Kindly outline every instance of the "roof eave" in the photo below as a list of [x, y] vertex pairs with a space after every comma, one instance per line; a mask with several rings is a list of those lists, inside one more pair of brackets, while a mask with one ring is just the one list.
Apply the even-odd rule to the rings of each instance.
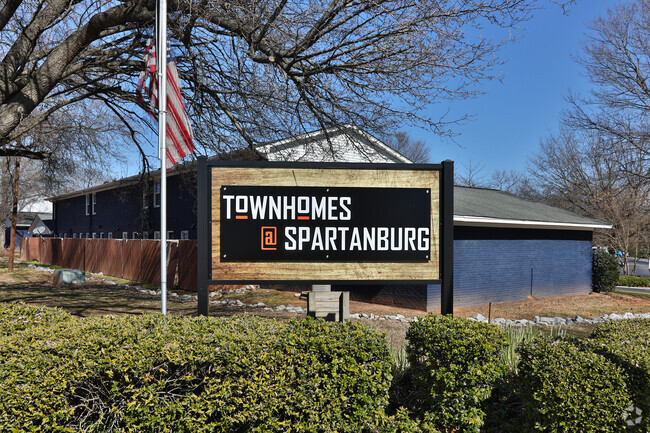
[[454, 226], [471, 226], [509, 228], [553, 229], [562, 230], [573, 230], [592, 231], [596, 229], [611, 229], [613, 225], [605, 223], [580, 223], [558, 222], [544, 221], [522, 220], [495, 218], [470, 216], [454, 215]]

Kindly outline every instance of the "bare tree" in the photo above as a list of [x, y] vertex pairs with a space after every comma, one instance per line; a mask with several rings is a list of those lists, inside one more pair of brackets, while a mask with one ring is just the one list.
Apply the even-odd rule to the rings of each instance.
[[3, 157], [0, 166], [0, 218], [3, 227], [0, 236], [0, 248], [4, 248], [5, 240], [4, 222], [11, 216], [14, 190], [16, 159], [21, 159], [17, 211], [21, 212], [36, 203], [63, 192], [92, 186], [110, 178], [111, 173], [124, 161], [123, 150], [128, 144], [128, 135], [120, 121], [112, 112], [92, 101], [85, 101], [77, 106], [53, 113], [49, 118], [28, 132], [17, 140], [26, 147], [37, 149], [50, 155], [47, 159], [40, 160], [27, 158], [21, 156]]
[[[497, 77], [498, 51], [511, 38], [520, 23], [529, 18], [537, 3], [533, 0], [382, 0], [374, 1], [342, 0], [269, 0], [247, 1], [217, 0], [169, 0], [170, 44], [177, 58], [182, 79], [188, 87], [186, 95], [198, 142], [215, 150], [263, 142], [322, 127], [352, 123], [379, 134], [409, 124], [424, 126], [441, 135], [451, 135], [454, 120], [422, 117], [422, 110], [430, 105], [473, 97], [484, 92], [482, 82]], [[136, 107], [134, 85], [143, 66], [141, 57], [154, 22], [155, 0], [6, 0], [0, 8], [0, 155], [46, 158], [51, 154], [34, 141], [17, 147], [17, 138], [27, 134], [55, 113], [89, 98], [103, 102], [131, 130], [133, 141], [143, 148], [136, 131], [145, 130], [136, 119], [144, 112]], [[504, 29], [501, 38], [487, 38], [485, 28]]]
[[608, 11], [607, 15], [598, 19], [591, 25], [587, 40], [584, 45], [584, 51], [578, 60], [593, 85], [593, 89], [588, 97], [572, 95], [568, 98], [572, 106], [565, 116], [565, 122], [572, 127], [593, 131], [598, 134], [611, 136], [611, 144], [618, 147], [616, 156], [621, 149], [635, 156], [636, 160], [630, 165], [619, 166], [620, 169], [634, 171], [634, 175], [650, 178], [650, 90], [650, 43], [650, 3], [646, 0], [634, 0], [619, 5]]
[[473, 187], [487, 187], [487, 181], [482, 173], [485, 167], [483, 163], [478, 163], [470, 159], [469, 163], [462, 163], [461, 165], [463, 169], [456, 172], [456, 176], [455, 183], [462, 186]]
[[487, 182], [487, 187], [507, 192], [532, 201], [545, 202], [544, 198], [539, 191], [539, 187], [533, 178], [529, 176], [524, 172], [513, 170], [508, 171], [502, 170], [496, 170]]
[[515, 193], [519, 186], [523, 181], [523, 175], [518, 172], [512, 170], [508, 172], [504, 170], [496, 170], [492, 175], [489, 184], [490, 187], [503, 191]]
[[384, 143], [410, 160], [415, 163], [426, 163], [430, 161], [429, 148], [423, 140], [413, 140], [408, 133], [404, 131], [398, 131], [398, 132], [386, 135], [383, 138]]
[[644, 152], [639, 149], [635, 154], [629, 149], [625, 149], [610, 135], [601, 135], [593, 131], [577, 130], [564, 126], [559, 133], [550, 136], [540, 142], [540, 150], [531, 160], [531, 172], [538, 182], [547, 203], [614, 224], [613, 230], [596, 231], [594, 243], [618, 248], [632, 253], [637, 257], [648, 249], [646, 242], [650, 226], [650, 183], [646, 177], [637, 175], [644, 161], [638, 157]]

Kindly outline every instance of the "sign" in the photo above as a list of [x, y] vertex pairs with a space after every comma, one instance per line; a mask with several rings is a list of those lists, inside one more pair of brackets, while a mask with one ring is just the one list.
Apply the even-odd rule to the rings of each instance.
[[441, 241], [442, 236], [441, 181], [442, 165], [273, 163], [254, 161], [200, 161], [197, 189], [198, 203], [199, 275], [209, 284], [301, 283], [306, 284], [428, 283], [441, 281]]
[[336, 262], [426, 262], [431, 258], [431, 188], [385, 188], [252, 186], [223, 185], [220, 189], [220, 258], [222, 262], [240, 261], [245, 262], [285, 261], [300, 262], [319, 261]]
[[222, 284], [285, 284], [441, 284], [441, 313], [450, 315], [453, 310], [453, 162], [447, 160], [441, 164], [334, 164], [245, 161], [211, 161], [201, 156], [198, 160], [197, 198], [198, 314], [208, 314], [209, 305], [208, 286]]

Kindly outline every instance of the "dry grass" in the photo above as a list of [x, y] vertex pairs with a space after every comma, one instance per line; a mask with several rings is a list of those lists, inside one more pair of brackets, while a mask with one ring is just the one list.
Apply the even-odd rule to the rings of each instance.
[[[508, 319], [527, 319], [532, 320], [534, 316], [559, 317], [573, 317], [579, 315], [585, 318], [591, 318], [601, 316], [605, 314], [630, 312], [635, 313], [645, 313], [650, 312], [650, 298], [619, 293], [601, 294], [596, 292], [588, 295], [545, 298], [529, 298], [521, 301], [492, 304], [492, 318], [502, 317]], [[488, 305], [474, 307], [464, 307], [455, 309], [455, 315], [463, 317], [471, 317], [478, 312], [488, 318]]]
[[[7, 272], [6, 254], [0, 254], [0, 302], [23, 302], [61, 308], [76, 316], [86, 316], [108, 314], [131, 314], [156, 313], [160, 311], [160, 298], [110, 284], [104, 280], [91, 279], [83, 286], [55, 286], [51, 284], [52, 274], [30, 268], [25, 264], [17, 263], [14, 272]], [[588, 318], [614, 313], [637, 312], [650, 312], [650, 298], [628, 294], [615, 293], [553, 298], [531, 298], [520, 301], [492, 305], [492, 318], [500, 317], [510, 319], [532, 319], [536, 316], [558, 317], [573, 317], [577, 315]], [[247, 304], [262, 302], [268, 306], [285, 305], [289, 304], [306, 308], [306, 302], [297, 292], [267, 289], [258, 289], [241, 294], [230, 293], [216, 299], [238, 299]], [[360, 322], [377, 331], [385, 334], [392, 347], [398, 349], [403, 347], [405, 333], [410, 324], [388, 320], [361, 320]], [[378, 315], [400, 314], [409, 317], [425, 315], [422, 311], [351, 301], [350, 306], [351, 314], [360, 312]], [[266, 317], [281, 318], [297, 317], [294, 313], [271, 311], [255, 308], [234, 308], [227, 306], [210, 305], [210, 314], [216, 316], [227, 316], [235, 314], [254, 314]], [[197, 310], [196, 302], [169, 299], [167, 306], [169, 314], [182, 315], [195, 315]], [[488, 317], [488, 305], [455, 309], [455, 316], [470, 317], [477, 313]], [[582, 327], [572, 326], [568, 332], [579, 336], [590, 334], [591, 326]]]

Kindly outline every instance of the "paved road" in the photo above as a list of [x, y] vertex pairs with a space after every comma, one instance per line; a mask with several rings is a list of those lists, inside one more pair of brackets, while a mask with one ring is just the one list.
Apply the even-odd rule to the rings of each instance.
[[626, 287], [618, 286], [617, 285], [616, 290], [622, 292], [628, 292], [641, 293], [650, 295], [650, 288], [632, 287]]
[[[648, 259], [639, 259], [637, 263], [636, 274], [634, 275], [639, 276], [646, 276], [646, 277], [650, 276], [649, 270], [648, 267]], [[628, 259], [628, 260], [630, 272], [631, 274], [633, 269], [634, 264], [634, 260], [632, 259]]]

